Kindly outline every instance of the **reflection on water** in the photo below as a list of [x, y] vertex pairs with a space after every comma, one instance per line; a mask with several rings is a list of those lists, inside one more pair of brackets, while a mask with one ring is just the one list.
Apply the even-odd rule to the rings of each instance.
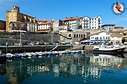
[[[84, 82], [85, 83], [92, 80], [97, 81], [99, 81], [100, 80], [102, 75], [102, 71], [106, 71], [105, 70], [109, 71], [114, 70], [118, 70], [117, 66], [120, 64], [122, 65], [123, 61], [124, 58], [110, 55], [99, 54], [97, 55], [94, 54], [93, 56], [83, 55], [69, 55], [63, 56], [51, 57], [47, 57], [32, 59], [20, 59], [12, 60], [7, 60], [6, 65], [6, 70], [5, 69], [5, 65], [3, 70], [3, 65], [0, 65], [0, 74], [5, 74], [7, 75], [7, 82], [12, 84], [21, 83], [26, 83], [26, 81], [31, 81], [35, 80], [29, 79], [35, 76], [46, 75], [50, 75], [50, 78], [52, 75], [52, 77], [50, 80], [48, 77], [49, 81], [54, 79], [51, 79], [54, 78], [66, 78], [69, 80], [68, 78], [73, 78], [74, 81], [76, 79], [79, 83], [79, 84]], [[42, 79], [38, 80], [40, 81], [36, 81], [36, 84], [40, 82]], [[66, 80], [67, 81], [61, 81], [65, 83], [68, 81]], [[76, 84], [76, 82], [72, 82], [75, 84]], [[59, 81], [56, 82], [59, 84]], [[44, 78], [46, 77], [41, 77]], [[6, 73], [4, 72], [6, 71]], [[4, 71], [1, 71], [2, 70]]]

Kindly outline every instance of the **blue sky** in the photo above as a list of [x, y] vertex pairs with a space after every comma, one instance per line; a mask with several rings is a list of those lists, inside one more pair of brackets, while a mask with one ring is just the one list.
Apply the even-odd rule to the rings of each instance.
[[82, 17], [84, 16], [95, 17], [99, 15], [102, 16], [102, 24], [115, 24], [117, 26], [125, 26], [123, 27], [127, 28], [127, 10], [126, 8], [125, 11], [122, 15], [118, 15], [114, 14], [111, 8], [113, 4], [117, 2], [124, 3], [124, 6], [127, 8], [127, 0], [0, 0], [0, 19], [6, 21], [6, 10], [11, 10], [13, 5], [19, 6], [20, 8], [20, 12], [25, 14], [30, 15], [37, 18], [38, 19], [64, 19], [66, 17], [73, 17], [77, 16]]

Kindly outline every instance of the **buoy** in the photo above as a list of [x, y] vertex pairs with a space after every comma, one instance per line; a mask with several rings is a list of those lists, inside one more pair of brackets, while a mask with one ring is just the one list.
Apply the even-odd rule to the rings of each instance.
[[117, 67], [119, 70], [121, 67], [121, 65], [119, 63]]

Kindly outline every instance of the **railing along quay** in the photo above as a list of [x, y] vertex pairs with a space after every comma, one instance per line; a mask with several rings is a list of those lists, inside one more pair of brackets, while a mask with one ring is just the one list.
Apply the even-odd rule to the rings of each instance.
[[21, 52], [29, 52], [42, 51], [49, 51], [53, 49], [54, 47], [59, 46], [54, 50], [65, 50], [73, 46], [71, 45], [32, 45], [34, 46], [30, 45], [23, 45], [21, 46], [0, 46], [0, 50], [4, 53], [9, 53], [7, 52], [14, 53], [18, 52], [16, 53]]

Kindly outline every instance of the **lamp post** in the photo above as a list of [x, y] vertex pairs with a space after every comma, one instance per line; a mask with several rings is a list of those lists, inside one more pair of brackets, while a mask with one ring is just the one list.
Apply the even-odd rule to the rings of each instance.
[[23, 30], [21, 28], [24, 27], [25, 24], [24, 23], [20, 23], [20, 45], [19, 43], [20, 47], [22, 44], [22, 35], [21, 34], [22, 34], [21, 30]]
[[51, 33], [51, 43], [53, 43], [53, 33]]

